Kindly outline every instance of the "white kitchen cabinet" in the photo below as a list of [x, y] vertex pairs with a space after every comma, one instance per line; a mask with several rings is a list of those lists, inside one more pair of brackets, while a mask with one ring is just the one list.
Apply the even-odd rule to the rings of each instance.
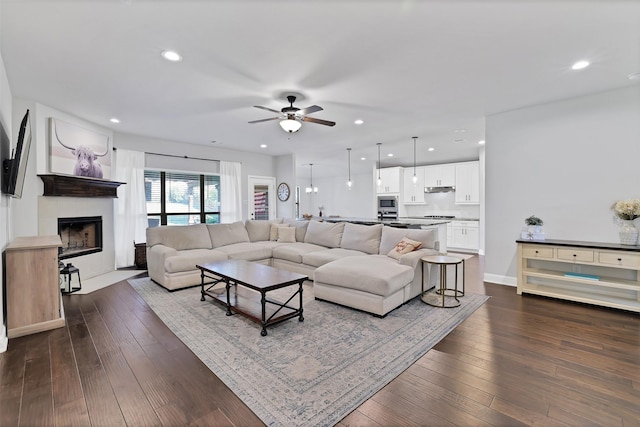
[[479, 163], [477, 162], [458, 163], [455, 167], [455, 179], [456, 181], [455, 204], [480, 204], [480, 188]]
[[425, 166], [425, 186], [428, 187], [456, 186], [455, 166], [452, 164], [443, 164], [441, 165]]
[[417, 178], [417, 182], [413, 183], [414, 167], [404, 168], [404, 182], [402, 198], [404, 204], [422, 205], [426, 204], [424, 192], [424, 187], [425, 167], [419, 167], [415, 168], [415, 174]]
[[450, 221], [448, 228], [448, 247], [451, 248], [478, 251], [479, 247], [479, 225], [478, 221]]
[[379, 169], [379, 174], [381, 181], [381, 185], [377, 185], [377, 194], [400, 193], [401, 189], [402, 171], [403, 167], [393, 167], [389, 168], [383, 168]]

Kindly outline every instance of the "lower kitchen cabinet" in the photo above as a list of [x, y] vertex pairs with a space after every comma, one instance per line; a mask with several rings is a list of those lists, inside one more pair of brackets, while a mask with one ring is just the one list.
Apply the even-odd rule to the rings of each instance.
[[447, 233], [447, 247], [453, 249], [459, 249], [475, 251], [479, 251], [479, 225], [478, 221], [452, 221], [448, 224]]

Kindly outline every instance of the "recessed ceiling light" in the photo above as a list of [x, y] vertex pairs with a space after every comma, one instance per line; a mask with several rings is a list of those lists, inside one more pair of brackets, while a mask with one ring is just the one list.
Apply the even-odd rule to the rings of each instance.
[[462, 143], [466, 141], [465, 139], [455, 139], [454, 142], [457, 143]]
[[485, 144], [485, 140], [482, 140], [478, 141], [479, 146], [480, 145], [484, 145]]
[[115, 123], [120, 123], [120, 120], [114, 117], [115, 118], [111, 118], [110, 121], [110, 122]]
[[167, 60], [174, 62], [177, 62], [182, 60], [182, 56], [176, 52], [174, 51], [163, 51], [161, 55]]
[[462, 133], [466, 132], [466, 129], [458, 129], [454, 130], [454, 133]]
[[366, 160], [366, 157], [362, 157], [360, 158], [362, 161]]
[[354, 121], [354, 124], [359, 125], [361, 125], [365, 122], [361, 119], [358, 119]]
[[572, 69], [574, 70], [578, 70], [583, 69], [589, 66], [590, 65], [589, 61], [583, 60], [582, 60], [573, 64]]
[[628, 79], [633, 81], [636, 80], [640, 80], [640, 72], [636, 72], [638, 73], [632, 73], [627, 75], [627, 77]]
[[433, 147], [431, 147], [427, 149], [429, 150], [427, 151], [431, 152], [435, 150]]
[[267, 144], [261, 144], [260, 147], [263, 148], [267, 148]]
[[389, 157], [393, 157], [393, 153], [390, 153], [386, 155]]

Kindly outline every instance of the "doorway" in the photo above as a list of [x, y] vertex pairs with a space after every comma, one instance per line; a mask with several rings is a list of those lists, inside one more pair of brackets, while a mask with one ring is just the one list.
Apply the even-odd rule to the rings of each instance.
[[248, 218], [252, 220], [267, 220], [275, 218], [276, 200], [276, 179], [273, 177], [268, 177], [248, 176]]

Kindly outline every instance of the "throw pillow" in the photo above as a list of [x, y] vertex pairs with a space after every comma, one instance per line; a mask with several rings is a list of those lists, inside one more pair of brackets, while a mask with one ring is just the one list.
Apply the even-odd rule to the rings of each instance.
[[420, 248], [422, 246], [422, 242], [415, 241], [404, 237], [401, 241], [397, 243], [393, 249], [386, 255], [393, 258], [399, 260], [401, 256], [405, 254], [413, 251]]
[[287, 228], [290, 226], [287, 224], [273, 224], [272, 222], [270, 229], [270, 236], [269, 240], [272, 241], [277, 241], [278, 239], [278, 232], [279, 228]]
[[281, 227], [279, 228], [278, 229], [278, 237], [277, 242], [282, 243], [292, 243], [296, 242], [295, 233], [296, 235], [296, 228], [294, 227]]

